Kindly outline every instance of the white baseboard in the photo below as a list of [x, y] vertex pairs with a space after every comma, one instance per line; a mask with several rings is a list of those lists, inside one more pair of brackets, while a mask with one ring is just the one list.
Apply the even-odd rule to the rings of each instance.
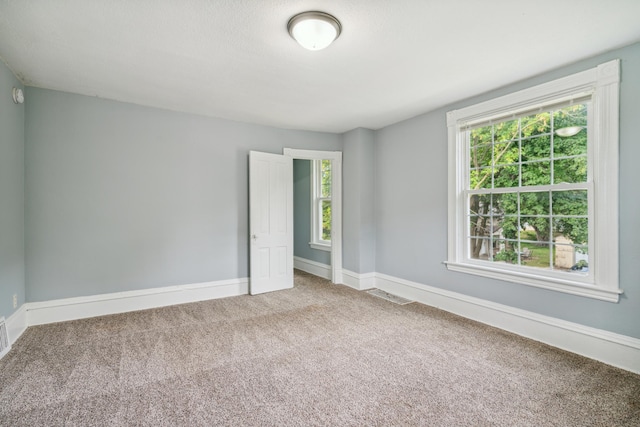
[[295, 256], [294, 257], [294, 268], [301, 270], [306, 272], [326, 279], [331, 280], [332, 276], [332, 271], [331, 266], [325, 264], [310, 260]]
[[393, 294], [431, 306], [514, 333], [633, 372], [640, 373], [640, 339], [630, 337], [566, 321], [457, 293], [382, 274], [376, 272], [375, 277], [376, 287]]
[[343, 284], [357, 290], [365, 290], [372, 289], [376, 287], [375, 280], [375, 273], [366, 273], [362, 274], [343, 269]]
[[7, 331], [10, 344], [11, 345], [16, 342], [19, 337], [25, 332], [28, 326], [27, 312], [26, 309], [27, 304], [24, 304], [10, 316], [6, 320]]
[[25, 304], [27, 325], [30, 326], [85, 318], [126, 312], [200, 301], [248, 294], [248, 278], [228, 280], [166, 287], [106, 294], [29, 303]]

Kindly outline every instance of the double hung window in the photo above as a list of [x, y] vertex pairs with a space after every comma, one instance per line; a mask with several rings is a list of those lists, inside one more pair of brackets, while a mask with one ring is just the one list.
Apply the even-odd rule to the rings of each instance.
[[314, 249], [331, 250], [331, 226], [332, 222], [331, 213], [332, 178], [331, 163], [330, 159], [312, 160], [312, 177], [311, 181], [312, 189], [312, 216], [311, 221], [312, 225], [311, 240], [310, 244]]
[[496, 99], [448, 113], [450, 170], [449, 185], [449, 249], [447, 265], [449, 269], [612, 301], [618, 300], [617, 227], [617, 152], [619, 61], [612, 61], [593, 69]]

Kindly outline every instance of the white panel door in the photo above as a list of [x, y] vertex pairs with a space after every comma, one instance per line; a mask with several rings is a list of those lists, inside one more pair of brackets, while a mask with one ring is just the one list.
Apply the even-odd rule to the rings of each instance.
[[293, 287], [293, 166], [292, 157], [251, 151], [249, 155], [250, 263], [250, 294], [254, 295]]

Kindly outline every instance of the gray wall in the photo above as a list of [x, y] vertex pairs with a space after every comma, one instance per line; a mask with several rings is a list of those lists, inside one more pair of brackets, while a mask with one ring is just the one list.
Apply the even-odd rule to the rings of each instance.
[[12, 87], [24, 88], [9, 69], [0, 60], [0, 316], [7, 317], [14, 313], [13, 304], [13, 294], [17, 295], [19, 308], [25, 301], [25, 268], [24, 245], [24, 130], [25, 110], [24, 104], [20, 105], [14, 104], [12, 98]]
[[283, 147], [307, 149], [342, 150], [340, 135], [324, 133], [285, 130], [173, 112], [43, 89], [28, 88], [26, 110], [26, 221], [27, 301], [35, 301], [228, 279], [248, 276], [248, 150], [282, 153]]
[[[25, 107], [12, 105], [9, 92], [17, 81], [5, 67], [0, 65], [0, 125], [3, 131], [0, 143], [0, 269], [0, 315], [12, 314], [11, 297], [16, 292], [20, 301], [35, 301], [242, 277], [248, 276], [247, 241], [247, 154], [250, 149], [281, 154], [283, 147], [344, 151], [344, 266], [359, 273], [375, 271], [602, 329], [640, 338], [640, 240], [635, 236], [640, 223], [640, 202], [636, 187], [640, 179], [640, 147], [635, 126], [640, 113], [640, 44], [636, 44], [455, 104], [373, 132], [357, 129], [344, 135], [286, 130], [208, 118], [29, 87]], [[441, 263], [446, 258], [447, 234], [447, 151], [446, 112], [577, 72], [614, 58], [622, 58], [620, 145], [620, 279], [625, 293], [616, 304], [447, 271]], [[23, 247], [26, 243], [26, 272]]]
[[311, 178], [312, 164], [311, 160], [293, 159], [294, 189], [294, 256], [318, 262], [324, 264], [331, 265], [331, 252], [311, 248], [309, 245], [311, 238]]
[[[376, 132], [376, 270], [379, 272], [554, 317], [634, 337], [640, 338], [640, 240], [637, 233], [640, 228], [640, 199], [637, 187], [640, 182], [640, 146], [638, 124], [640, 116], [640, 44], [636, 44], [547, 73], [526, 81], [467, 100], [446, 107], [388, 127]], [[618, 304], [581, 297], [449, 271], [442, 263], [447, 255], [447, 141], [446, 112], [587, 69], [615, 58], [622, 59], [620, 139], [620, 286], [625, 292]]]
[[344, 203], [343, 224], [343, 267], [357, 273], [369, 273], [375, 271], [375, 248], [376, 244], [374, 211], [375, 177], [374, 168], [375, 162], [374, 131], [367, 129], [359, 128], [343, 134], [343, 199]]

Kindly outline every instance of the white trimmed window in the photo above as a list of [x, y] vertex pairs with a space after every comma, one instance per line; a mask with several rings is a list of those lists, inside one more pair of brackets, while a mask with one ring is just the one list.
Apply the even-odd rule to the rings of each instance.
[[312, 215], [311, 222], [312, 226], [310, 247], [317, 249], [331, 251], [331, 226], [332, 222], [331, 213], [332, 177], [330, 158], [323, 160], [313, 160], [312, 164], [311, 195], [312, 205], [311, 209]]
[[619, 61], [615, 60], [567, 77], [448, 113], [449, 145], [449, 241], [447, 267], [452, 270], [616, 302], [621, 292], [618, 283], [618, 129]]

